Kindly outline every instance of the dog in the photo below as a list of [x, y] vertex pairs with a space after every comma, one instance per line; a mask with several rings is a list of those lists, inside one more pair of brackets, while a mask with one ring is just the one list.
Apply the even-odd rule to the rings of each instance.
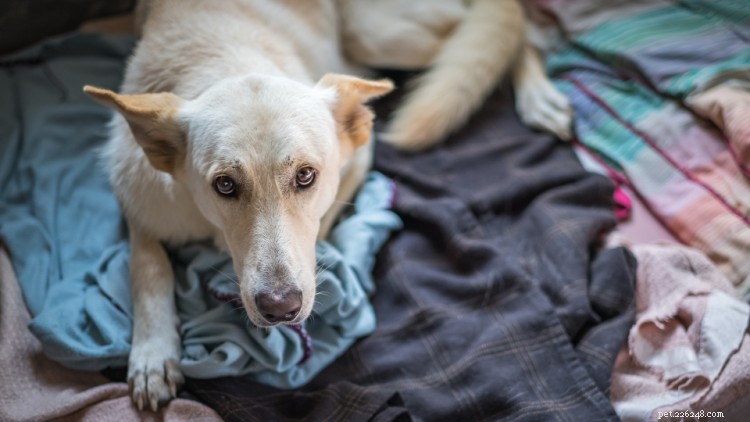
[[[181, 345], [175, 305], [173, 271], [163, 245], [177, 246], [193, 240], [212, 239], [217, 247], [229, 252], [240, 287], [242, 303], [251, 322], [259, 327], [302, 323], [311, 313], [315, 296], [315, 240], [326, 236], [342, 206], [356, 191], [371, 166], [373, 114], [366, 103], [393, 90], [392, 81], [360, 78], [371, 67], [430, 68], [418, 82], [384, 134], [386, 140], [403, 149], [415, 150], [432, 146], [463, 123], [504, 75], [510, 71], [518, 96], [518, 108], [525, 121], [565, 136], [570, 123], [567, 103], [545, 78], [538, 56], [524, 44], [522, 11], [516, 0], [455, 0], [455, 11], [437, 25], [427, 25], [422, 38], [397, 41], [407, 49], [400, 63], [389, 63], [399, 46], [386, 38], [378, 41], [372, 32], [383, 33], [383, 27], [364, 25], [368, 10], [377, 9], [377, 2], [350, 0], [226, 0], [219, 2], [196, 0], [141, 0], [136, 9], [138, 44], [128, 64], [120, 93], [89, 86], [83, 90], [97, 101], [116, 110], [104, 155], [115, 192], [129, 227], [134, 321], [128, 376], [132, 399], [142, 411], [146, 405], [156, 411], [160, 402], [174, 398], [183, 380], [179, 367]], [[399, 10], [412, 0], [383, 0], [380, 23], [404, 18]], [[502, 47], [487, 49], [499, 37], [505, 37]], [[432, 1], [419, 3], [428, 17]], [[370, 38], [372, 51], [361, 47]]]

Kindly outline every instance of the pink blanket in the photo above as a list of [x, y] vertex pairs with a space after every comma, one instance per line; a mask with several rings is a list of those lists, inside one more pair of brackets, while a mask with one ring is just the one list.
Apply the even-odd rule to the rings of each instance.
[[79, 421], [179, 421], [183, 420], [200, 421], [220, 421], [219, 416], [211, 409], [197, 402], [184, 399], [175, 399], [157, 413], [137, 411], [129, 398], [127, 384], [110, 382], [100, 374], [70, 370], [48, 359], [42, 354], [39, 342], [27, 329], [30, 318], [23, 299], [12, 267], [5, 250], [0, 246], [0, 334], [0, 417], [0, 421], [40, 421], [44, 420]]
[[678, 245], [637, 245], [632, 248], [639, 262], [636, 290], [637, 316], [627, 344], [621, 351], [616, 362], [612, 382], [611, 398], [620, 417], [624, 420], [656, 420], [661, 412], [673, 410], [698, 412], [721, 411], [727, 416], [739, 414], [745, 410], [745, 403], [741, 400], [750, 390], [750, 338], [747, 333], [750, 311], [748, 304], [738, 300], [732, 285], [720, 271], [699, 251]]

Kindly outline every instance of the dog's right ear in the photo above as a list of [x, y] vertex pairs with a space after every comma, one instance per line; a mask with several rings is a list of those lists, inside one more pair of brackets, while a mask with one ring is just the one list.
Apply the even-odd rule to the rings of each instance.
[[124, 116], [129, 125], [137, 143], [142, 147], [151, 165], [157, 169], [171, 174], [185, 155], [185, 135], [175, 117], [176, 112], [185, 101], [172, 93], [158, 93], [131, 95], [118, 94], [109, 90], [88, 86], [83, 87], [84, 92], [101, 104], [114, 108]]

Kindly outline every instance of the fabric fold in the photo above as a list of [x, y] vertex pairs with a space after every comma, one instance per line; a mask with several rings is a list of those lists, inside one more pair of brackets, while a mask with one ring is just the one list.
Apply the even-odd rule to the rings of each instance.
[[750, 243], [750, 186], [748, 176], [748, 158], [747, 88], [750, 84], [750, 10], [734, 0], [682, 0], [615, 2], [553, 0], [536, 2], [541, 9], [555, 17], [567, 39], [548, 59], [548, 68], [558, 87], [568, 96], [575, 111], [575, 133], [578, 141], [626, 180], [629, 188], [634, 191], [679, 240], [706, 253], [743, 294], [750, 292], [750, 262], [746, 258]]
[[637, 276], [636, 295], [637, 309], [636, 322], [630, 331], [628, 343], [621, 351], [615, 366], [612, 384], [612, 399], [620, 417], [627, 421], [656, 419], [661, 408], [682, 403], [683, 407], [675, 409], [687, 410], [685, 401], [696, 402], [717, 386], [720, 376], [733, 375], [723, 373], [727, 364], [739, 350], [746, 336], [750, 321], [750, 306], [738, 299], [731, 284], [705, 256], [697, 250], [677, 245], [634, 245], [632, 249], [639, 263]]
[[222, 420], [218, 414], [203, 404], [180, 397], [163, 406], [157, 413], [139, 411], [130, 399], [127, 383], [109, 382], [102, 374], [74, 370], [66, 368], [44, 356], [39, 341], [28, 331], [27, 326], [31, 318], [25, 306], [22, 294], [9, 257], [4, 247], [0, 244], [0, 334], [0, 385], [0, 420], [11, 422], [33, 422], [44, 420], [90, 422], [111, 421], [140, 421], [155, 422], [165, 420], [177, 421], [186, 420], [201, 422], [217, 422]]

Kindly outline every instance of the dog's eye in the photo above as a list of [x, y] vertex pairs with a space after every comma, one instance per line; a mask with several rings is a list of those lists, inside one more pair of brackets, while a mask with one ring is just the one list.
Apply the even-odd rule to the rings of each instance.
[[297, 171], [295, 183], [297, 187], [302, 188], [307, 188], [311, 186], [315, 180], [316, 172], [312, 167], [302, 167]]
[[236, 185], [235, 181], [231, 178], [227, 176], [221, 176], [215, 177], [214, 183], [214, 187], [217, 193], [221, 195], [230, 197], [235, 195], [236, 191]]

